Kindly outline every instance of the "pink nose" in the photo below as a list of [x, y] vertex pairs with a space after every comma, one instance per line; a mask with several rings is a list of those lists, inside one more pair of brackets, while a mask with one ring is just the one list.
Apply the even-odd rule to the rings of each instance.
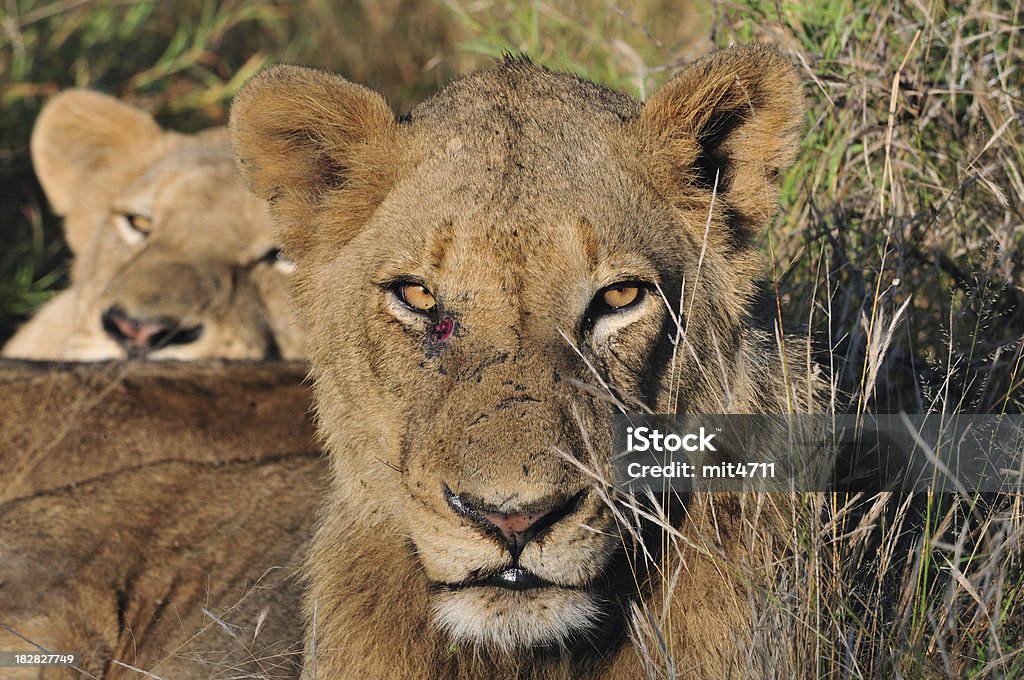
[[113, 306], [101, 315], [101, 323], [105, 332], [121, 345], [132, 355], [143, 354], [151, 350], [170, 345], [178, 345], [193, 342], [198, 338], [202, 331], [201, 325], [183, 329], [178, 321], [170, 318], [155, 318], [141, 319], [131, 316], [118, 306]]
[[584, 489], [572, 496], [559, 495], [530, 504], [531, 511], [505, 513], [495, 510], [495, 506], [482, 501], [479, 497], [475, 497], [456, 494], [446, 485], [442, 485], [442, 490], [449, 506], [456, 512], [487, 532], [497, 534], [508, 547], [513, 560], [517, 560], [525, 546], [553, 525], [575, 512], [587, 493]]
[[526, 533], [536, 523], [551, 512], [551, 509], [527, 514], [508, 514], [496, 512], [480, 512], [481, 516], [498, 528], [507, 541], [513, 541], [519, 535]]
[[118, 332], [129, 344], [139, 348], [147, 348], [153, 345], [153, 338], [159, 334], [168, 330], [170, 325], [157, 321], [138, 320], [124, 317], [116, 317], [112, 320], [116, 327]]

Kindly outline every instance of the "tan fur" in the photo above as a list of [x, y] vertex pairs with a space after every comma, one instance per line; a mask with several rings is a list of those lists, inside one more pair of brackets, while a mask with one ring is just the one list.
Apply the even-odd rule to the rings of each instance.
[[[0, 390], [5, 408], [0, 409], [0, 503], [44, 489], [60, 487], [170, 458], [208, 463], [250, 458], [254, 452], [266, 458], [311, 450], [312, 431], [306, 411], [310, 391], [303, 381], [307, 365], [301, 362], [216, 362], [155, 364], [114, 362], [62, 365], [24, 361], [0, 360]], [[167, 453], [173, 442], [173, 455]]]
[[[672, 519], [684, 534], [681, 551], [664, 556], [667, 575], [680, 565], [681, 580], [665, 602], [664, 580], [636, 559], [639, 553], [576, 461], [607, 471], [614, 400], [660, 412], [783, 412], [806, 409], [807, 379], [796, 360], [784, 366], [767, 322], [759, 321], [753, 278], [761, 265], [752, 243], [772, 212], [777, 174], [793, 159], [801, 121], [800, 83], [786, 60], [769, 47], [751, 46], [716, 53], [689, 66], [645, 103], [517, 58], [455, 82], [402, 118], [396, 118], [378, 95], [328, 73], [295, 67], [273, 67], [248, 83], [235, 99], [229, 128], [241, 171], [252, 190], [268, 200], [287, 253], [299, 262], [292, 292], [308, 334], [320, 431], [331, 453], [332, 481], [309, 563], [305, 678], [638, 678], [642, 673], [641, 657], [628, 631], [645, 627], [632, 612], [670, 613], [671, 626], [661, 632], [678, 672], [709, 678], [746, 676], [736, 645], [749, 637], [751, 618], [745, 584], [734, 568], [743, 549], [736, 499], [691, 497]], [[474, 583], [513, 564], [505, 547], [453, 508], [443, 488], [489, 512], [527, 513], [583, 498], [522, 552], [519, 564], [551, 585], [520, 591]], [[652, 289], [636, 308], [587, 321], [590, 302], [605, 285], [640, 280]], [[438, 307], [424, 317], [401, 305], [390, 282], [412, 279], [430, 288]], [[672, 339], [677, 331], [667, 309], [682, 309], [685, 335], [674, 357]], [[455, 324], [450, 339], [438, 333], [446, 318]], [[656, 664], [663, 657], [649, 637]]]
[[[33, 132], [31, 148], [36, 171], [55, 211], [64, 217], [65, 238], [74, 255], [70, 286], [42, 309], [3, 347], [3, 357], [34, 359], [97, 360], [141, 356], [158, 359], [301, 357], [301, 335], [287, 301], [285, 267], [265, 256], [275, 248], [265, 204], [244, 189], [234, 168], [225, 131], [217, 128], [191, 136], [162, 130], [148, 114], [111, 97], [86, 90], [70, 90], [55, 97], [43, 110]], [[107, 316], [114, 309], [128, 319], [190, 333], [167, 336], [142, 349], [119, 340]], [[152, 223], [148, 237], [131, 228], [128, 215], [140, 215]]]
[[205, 680], [212, 677], [291, 678], [297, 674], [302, 643], [297, 570], [308, 540], [323, 470], [307, 416], [308, 401], [301, 364], [137, 364], [133, 366], [88, 364], [67, 367], [0, 361], [0, 390], [5, 406], [0, 417], [0, 464], [14, 475], [0, 494], [0, 650], [80, 652], [80, 670], [48, 668], [1, 669], [2, 678], [142, 678], [123, 663], [162, 678]]

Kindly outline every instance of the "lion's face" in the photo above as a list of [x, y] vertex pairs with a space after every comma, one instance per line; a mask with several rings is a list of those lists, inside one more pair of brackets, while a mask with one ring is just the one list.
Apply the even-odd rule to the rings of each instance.
[[[685, 113], [688, 97], [711, 98], [707, 88], [681, 82], [645, 106], [592, 84], [516, 61], [455, 83], [399, 121], [367, 90], [318, 72], [285, 68], [272, 71], [248, 86], [235, 102], [231, 129], [242, 172], [256, 192], [271, 199], [287, 253], [299, 261], [293, 290], [309, 336], [320, 424], [333, 456], [336, 497], [327, 504], [351, 521], [406, 540], [419, 568], [408, 587], [427, 587], [433, 624], [451, 638], [507, 651], [564, 644], [599, 627], [626, 587], [616, 567], [624, 538], [591, 473], [608, 474], [612, 415], [619, 407], [673, 410], [681, 397], [693, 410], [743, 409], [745, 395], [724, 388], [717, 367], [733, 363], [754, 261], [748, 232], [770, 209], [773, 172], [788, 156], [800, 100], [765, 87], [756, 72], [766, 66], [742, 61], [715, 82], [721, 106], [728, 107], [731, 129], [706, 131], [709, 122]], [[772, 52], [767, 63], [786, 87], [794, 76]], [[721, 172], [696, 164], [709, 151], [722, 154]], [[756, 137], [764, 149], [743, 150]], [[687, 309], [679, 325], [680, 291]], [[309, 102], [309, 115], [294, 114]]]
[[291, 268], [272, 239], [265, 203], [244, 189], [224, 148], [204, 159], [201, 151], [178, 150], [159, 160], [115, 196], [85, 251], [78, 256], [78, 318], [68, 345], [71, 358], [99, 359], [141, 356], [158, 359], [194, 359], [206, 357], [259, 358], [281, 354], [274, 325], [285, 331], [282, 338], [290, 355], [298, 351], [294, 339], [288, 337], [288, 326], [293, 323], [285, 296], [286, 284]]
[[237, 175], [224, 130], [188, 136], [162, 131], [147, 114], [101, 94], [71, 90], [50, 103], [41, 116], [33, 137], [33, 152], [38, 174], [56, 210], [65, 216], [65, 234], [75, 255], [71, 286], [27, 325], [5, 350], [7, 356], [93, 360], [139, 357], [163, 359], [301, 357], [301, 338], [285, 292], [292, 264], [280, 257], [265, 202], [248, 192]]
[[[618, 395], [641, 395], [644, 381], [656, 376], [647, 369], [662, 340], [667, 310], [658, 292], [666, 262], [630, 235], [651, 212], [638, 213], [634, 203], [648, 194], [639, 184], [602, 187], [607, 178], [588, 176], [568, 164], [557, 191], [562, 200], [558, 205], [510, 204], [497, 211], [488, 206], [459, 210], [460, 197], [479, 190], [486, 167], [444, 152], [425, 159], [392, 190], [368, 225], [348, 246], [316, 267], [322, 322], [315, 331], [325, 344], [314, 351], [327, 369], [321, 380], [372, 385], [383, 411], [365, 415], [381, 423], [383, 436], [397, 445], [385, 469], [378, 449], [353, 451], [347, 469], [385, 472], [377, 493], [389, 499], [399, 531], [410, 538], [427, 578], [436, 619], [456, 637], [507, 647], [554, 643], [597, 624], [609, 595], [607, 567], [620, 540], [608, 509], [579, 465], [593, 467], [608, 449], [608, 428]], [[421, 142], [465, 149], [479, 141], [458, 136]], [[581, 163], [613, 163], [600, 142]], [[607, 200], [599, 210], [585, 198], [600, 190]], [[487, 193], [537, 189], [493, 184]], [[679, 237], [666, 234], [670, 248], [687, 248]], [[607, 392], [594, 380], [596, 370], [615, 391]], [[414, 121], [409, 136], [422, 134]], [[350, 373], [360, 363], [369, 370]]]

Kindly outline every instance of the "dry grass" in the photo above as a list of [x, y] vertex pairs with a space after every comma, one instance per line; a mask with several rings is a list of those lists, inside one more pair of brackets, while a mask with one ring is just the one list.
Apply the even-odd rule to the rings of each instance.
[[[1021, 357], [1024, 316], [1020, 301], [1024, 213], [1024, 141], [1022, 137], [1021, 8], [971, 2], [958, 5], [904, 3], [851, 9], [843, 2], [777, 15], [771, 10], [755, 23], [793, 52], [807, 75], [812, 106], [802, 157], [786, 178], [783, 211], [766, 249], [774, 252], [774, 280], [792, 313], [802, 315], [822, 342], [822, 358], [835, 369], [837, 403], [878, 412], [947, 410], [984, 413], [1021, 410]], [[740, 29], [751, 22], [749, 10], [723, 12]]]
[[[865, 6], [844, 2], [786, 4], [718, 4], [714, 20], [718, 42], [769, 39], [793, 54], [808, 81], [808, 130], [797, 165], [783, 178], [782, 213], [763, 244], [772, 265], [770, 281], [789, 313], [798, 316], [818, 346], [817, 359], [832, 379], [827, 401], [831, 412], [1020, 413], [1024, 402], [1021, 361], [1024, 337], [1020, 263], [1024, 262], [1024, 142], [1022, 122], [1022, 3], [904, 3]], [[747, 497], [752, 546], [763, 548], [766, 533], [776, 548], [752, 557], [751, 574], [765, 626], [752, 646], [776, 672], [800, 677], [903, 678], [1009, 678], [1024, 675], [1024, 567], [1024, 504], [1021, 497], [962, 497], [889, 494], [867, 497], [809, 494], [793, 499]]]

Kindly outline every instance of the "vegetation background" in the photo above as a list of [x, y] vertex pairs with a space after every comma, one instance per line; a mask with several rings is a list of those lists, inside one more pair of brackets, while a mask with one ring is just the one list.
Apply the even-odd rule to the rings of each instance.
[[[183, 0], [5, 0], [0, 11], [0, 343], [66, 281], [68, 251], [32, 171], [27, 142], [35, 117], [48, 96], [70, 86], [98, 88], [144, 107], [171, 129], [194, 130], [224, 122], [231, 97], [246, 79], [271, 61], [320, 65], [382, 91], [400, 112], [452, 77], [507, 51], [528, 53], [538, 63], [575, 71], [643, 98], [686, 62], [714, 47], [755, 40], [773, 42], [790, 55], [805, 79], [808, 110], [800, 158], [783, 179], [780, 214], [763, 239], [770, 286], [788, 317], [813, 336], [817, 361], [832, 381], [831, 408], [876, 411], [1019, 413], [1024, 409], [1024, 135], [1024, 17], [1021, 0], [913, 0], [879, 4], [844, 0], [719, 0], [706, 4], [685, 0], [535, 0], [523, 3], [488, 0]], [[1019, 499], [981, 506], [972, 502], [926, 515], [927, 529], [908, 544], [894, 529], [879, 542], [862, 528], [898, 512], [879, 499], [853, 513], [836, 498], [807, 502], [806, 517], [829, 517], [826, 530], [810, 529], [793, 535], [790, 577], [767, 594], [796, 625], [796, 636], [765, 635], [760, 655], [805, 677], [1024, 677], [1024, 510]], [[654, 659], [652, 676], [668, 676], [673, 665]]]

